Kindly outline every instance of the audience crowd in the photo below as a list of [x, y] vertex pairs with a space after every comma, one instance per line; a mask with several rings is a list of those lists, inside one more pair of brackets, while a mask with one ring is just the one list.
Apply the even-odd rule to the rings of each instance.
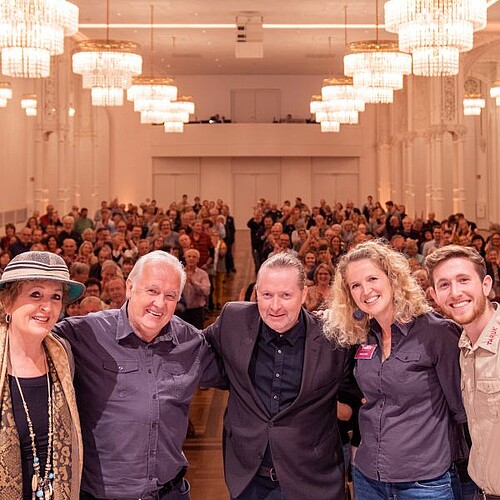
[[215, 201], [201, 200], [197, 197], [190, 203], [186, 194], [180, 201], [170, 203], [167, 209], [158, 206], [156, 200], [148, 200], [138, 205], [119, 203], [116, 199], [110, 202], [103, 201], [92, 218], [86, 208], [73, 207], [70, 213], [60, 216], [52, 204], [47, 205], [44, 215], [34, 214], [29, 218], [26, 226], [19, 230], [11, 223], [6, 225], [4, 234], [0, 241], [0, 273], [10, 260], [18, 254], [32, 250], [44, 250], [58, 254], [63, 258], [70, 270], [71, 278], [86, 285], [86, 294], [81, 300], [66, 307], [65, 316], [84, 315], [107, 308], [120, 308], [126, 300], [126, 280], [137, 259], [153, 250], [163, 250], [175, 255], [188, 268], [188, 282], [177, 310], [178, 315], [202, 329], [205, 310], [220, 309], [222, 300], [225, 277], [236, 271], [233, 258], [233, 247], [235, 239], [235, 225], [228, 206], [220, 199]]
[[[261, 198], [254, 208], [253, 216], [248, 220], [255, 270], [271, 255], [283, 251], [296, 255], [302, 260], [307, 272], [309, 291], [305, 306], [308, 310], [315, 311], [324, 307], [324, 300], [333, 277], [334, 269], [340, 257], [357, 245], [372, 239], [385, 239], [391, 247], [406, 256], [412, 272], [427, 293], [430, 283], [423, 264], [425, 257], [436, 249], [446, 245], [454, 244], [476, 248], [486, 260], [488, 271], [494, 283], [490, 299], [500, 298], [500, 277], [498, 264], [500, 257], [500, 224], [491, 224], [486, 237], [479, 233], [477, 225], [462, 213], [451, 214], [446, 219], [438, 220], [432, 211], [427, 217], [407, 215], [405, 206], [389, 200], [383, 206], [370, 195], [361, 207], [357, 207], [349, 199], [345, 204], [337, 202], [331, 206], [322, 198], [317, 205], [310, 207], [298, 197], [295, 202], [285, 201], [282, 206]], [[428, 292], [427, 297], [432, 306], [437, 307]]]

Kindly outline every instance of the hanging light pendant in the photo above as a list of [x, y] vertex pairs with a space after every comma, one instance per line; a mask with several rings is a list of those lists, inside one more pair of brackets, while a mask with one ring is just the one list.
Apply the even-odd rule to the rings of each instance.
[[385, 27], [387, 31], [398, 34], [400, 51], [412, 53], [413, 59], [413, 74], [421, 76], [449, 76], [459, 74], [459, 53], [473, 49], [473, 32], [486, 28], [487, 18], [487, 0], [389, 0], [385, 5]]
[[485, 99], [482, 98], [481, 94], [471, 93], [466, 95], [465, 93], [463, 101], [464, 115], [469, 116], [477, 116], [481, 114], [481, 110], [485, 107]]
[[12, 92], [11, 83], [9, 82], [0, 82], [0, 107], [6, 107], [13, 94]]
[[134, 102], [134, 111], [141, 112], [141, 124], [159, 124], [165, 121], [163, 117], [170, 110], [171, 102], [176, 100], [178, 90], [174, 83], [173, 78], [168, 77], [154, 76], [154, 38], [153, 34], [154, 20], [154, 8], [151, 4], [150, 9], [150, 70], [149, 75], [143, 75], [139, 77], [134, 77], [132, 86], [127, 91], [127, 99]]
[[496, 104], [496, 106], [500, 106], [500, 81], [496, 81], [494, 82], [493, 82], [490, 88], [490, 97], [495, 98]]
[[92, 105], [97, 106], [123, 106], [123, 91], [132, 85], [132, 77], [138, 75], [142, 72], [142, 58], [138, 53], [139, 45], [133, 42], [109, 39], [109, 0], [107, 0], [107, 26], [106, 39], [85, 40], [79, 43], [72, 57], [73, 72], [82, 75], [83, 88], [91, 89]]
[[376, 0], [376, 39], [352, 42], [348, 45], [350, 53], [344, 56], [344, 74], [353, 78], [353, 84], [360, 92], [366, 103], [393, 103], [393, 90], [400, 90], [403, 86], [403, 76], [411, 73], [411, 56], [400, 52], [396, 43], [389, 40], [379, 40], [379, 26], [378, 17], [379, 5]]
[[48, 77], [50, 73], [50, 56], [64, 53], [64, 37], [74, 35], [78, 30], [78, 20], [79, 10], [77, 6], [64, 0], [1, 0], [0, 5], [0, 42], [2, 65], [2, 73], [7, 76], [25, 78], [35, 78]]
[[26, 94], [22, 96], [21, 101], [21, 108], [24, 109], [26, 115], [32, 117], [37, 116], [37, 95], [35, 94]]

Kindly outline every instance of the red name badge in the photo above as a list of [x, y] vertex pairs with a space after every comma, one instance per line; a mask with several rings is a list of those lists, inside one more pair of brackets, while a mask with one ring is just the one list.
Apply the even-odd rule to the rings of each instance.
[[362, 359], [360, 360], [367, 359], [372, 359], [378, 345], [374, 344], [368, 344], [366, 345], [360, 345], [357, 350], [355, 354], [355, 359]]

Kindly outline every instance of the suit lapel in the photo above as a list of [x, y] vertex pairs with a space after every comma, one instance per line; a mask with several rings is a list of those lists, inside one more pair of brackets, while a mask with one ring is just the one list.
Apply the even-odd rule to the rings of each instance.
[[241, 338], [240, 349], [240, 357], [241, 366], [243, 367], [245, 380], [242, 385], [247, 386], [252, 397], [256, 405], [268, 419], [270, 416], [267, 409], [255, 390], [255, 387], [249, 375], [249, 368], [254, 348], [257, 341], [261, 320], [256, 306], [250, 315], [249, 321], [244, 329], [245, 333]]
[[299, 392], [293, 403], [281, 412], [279, 412], [275, 417], [281, 417], [285, 415], [290, 411], [293, 411], [296, 405], [301, 403], [302, 398], [304, 394], [308, 394], [313, 389], [312, 384], [315, 372], [320, 362], [321, 344], [322, 333], [312, 320], [310, 318], [308, 314], [305, 314], [306, 322], [306, 336], [304, 350], [304, 359], [301, 384]]

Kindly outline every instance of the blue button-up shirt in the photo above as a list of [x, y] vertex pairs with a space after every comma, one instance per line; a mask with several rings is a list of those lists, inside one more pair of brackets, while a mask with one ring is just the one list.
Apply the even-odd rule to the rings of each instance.
[[68, 318], [56, 325], [55, 331], [70, 342], [75, 359], [75, 387], [81, 422], [84, 447], [84, 466], [81, 489], [99, 498], [148, 498], [164, 484], [176, 476], [188, 462], [181, 449], [187, 432], [189, 404], [198, 385], [214, 385], [218, 379], [218, 372], [214, 357], [199, 331], [175, 316], [151, 343], [146, 343], [135, 334], [128, 320], [126, 304], [120, 309], [103, 311], [83, 317]]
[[391, 354], [384, 362], [381, 356], [382, 347], [380, 326], [373, 320], [367, 343], [377, 345], [372, 359], [357, 359], [355, 373], [358, 384], [366, 399], [359, 413], [361, 444], [356, 456], [356, 466], [369, 478], [386, 482], [407, 482], [434, 478], [446, 472], [460, 451], [460, 424], [467, 421], [461, 397], [458, 339], [459, 327], [452, 322], [429, 312], [405, 324], [393, 324], [391, 330]]

